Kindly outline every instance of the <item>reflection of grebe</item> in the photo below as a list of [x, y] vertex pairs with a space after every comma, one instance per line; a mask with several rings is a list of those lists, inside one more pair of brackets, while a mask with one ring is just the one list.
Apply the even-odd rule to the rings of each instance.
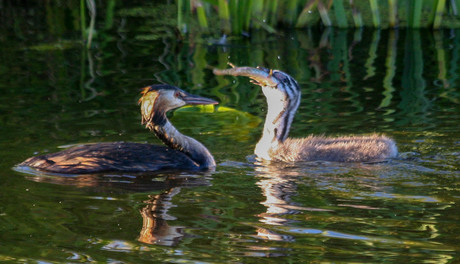
[[147, 204], [140, 211], [143, 221], [142, 229], [139, 236], [138, 241], [149, 244], [156, 244], [170, 246], [177, 245], [178, 243], [184, 235], [183, 229], [186, 227], [180, 226], [172, 226], [168, 224], [168, 220], [176, 220], [175, 217], [168, 214], [169, 209], [174, 206], [171, 201], [173, 196], [180, 192], [180, 188], [171, 188], [158, 195], [149, 195], [149, 200], [143, 201]]
[[204, 169], [215, 166], [215, 160], [206, 147], [196, 140], [181, 134], [169, 121], [166, 116], [166, 112], [184, 105], [205, 104], [218, 104], [213, 100], [190, 94], [176, 87], [168, 85], [152, 85], [144, 89], [140, 100], [142, 117], [142, 123], [156, 134], [168, 147], [148, 144], [117, 142], [90, 144], [76, 146], [60, 152], [39, 156], [32, 157], [23, 162], [18, 166], [26, 166], [45, 171], [58, 173], [71, 174], [92, 173], [106, 171], [127, 171], [131, 172], [150, 171], [155, 171], [163, 169]]
[[266, 96], [268, 108], [263, 133], [261, 138], [257, 144], [255, 150], [255, 154], [260, 158], [265, 160], [282, 161], [320, 161], [355, 162], [379, 161], [397, 156], [397, 149], [394, 141], [388, 137], [375, 134], [367, 136], [357, 136], [335, 137], [312, 136], [296, 139], [287, 138], [292, 121], [300, 102], [300, 89], [297, 83], [292, 77], [285, 73], [277, 70], [271, 70], [262, 68], [242, 67], [235, 67], [231, 65], [233, 68], [224, 70], [214, 69], [214, 74], [220, 75], [246, 76], [251, 78], [254, 83], [261, 86], [264, 94]]

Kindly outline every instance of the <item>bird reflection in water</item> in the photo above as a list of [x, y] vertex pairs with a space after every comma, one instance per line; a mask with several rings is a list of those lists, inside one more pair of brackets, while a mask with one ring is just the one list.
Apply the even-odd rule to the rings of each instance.
[[[321, 212], [321, 219], [327, 214], [331, 214], [331, 223], [334, 223], [335, 208], [358, 208], [362, 210], [378, 210], [378, 208], [368, 206], [363, 200], [349, 198], [351, 197], [377, 193], [391, 192], [379, 176], [382, 172], [387, 172], [390, 165], [385, 163], [377, 164], [339, 164], [311, 162], [291, 164], [256, 162], [255, 170], [257, 183], [265, 200], [259, 203], [266, 207], [264, 212], [257, 214], [259, 223], [255, 225], [256, 231], [256, 237], [266, 240], [291, 242], [296, 240], [302, 231], [306, 236], [310, 234], [327, 236], [328, 231], [326, 227], [328, 222], [319, 225], [315, 222], [309, 227], [308, 222], [317, 212]], [[325, 188], [329, 192], [334, 193], [331, 200], [320, 202], [321, 196], [314, 195], [322, 193]], [[311, 193], [299, 195], [298, 185], [307, 185]], [[366, 190], [362, 193], [353, 194], [346, 186], [351, 185], [355, 188]], [[312, 201], [302, 200], [304, 196], [311, 197]], [[345, 175], [354, 175], [349, 177]]]
[[138, 241], [149, 244], [156, 244], [168, 246], [173, 246], [178, 244], [178, 243], [184, 235], [183, 226], [171, 226], [166, 222], [169, 220], [175, 220], [177, 218], [168, 214], [169, 209], [175, 205], [171, 201], [173, 197], [181, 191], [179, 187], [166, 190], [160, 194], [156, 195], [149, 195], [149, 200], [143, 202], [147, 205], [141, 209], [140, 212], [143, 219], [143, 226], [139, 236]]
[[[302, 208], [291, 201], [291, 197], [295, 195], [296, 193], [297, 186], [294, 178], [299, 176], [299, 173], [294, 170], [285, 170], [276, 166], [265, 166], [261, 164], [260, 166], [255, 166], [256, 176], [258, 180], [256, 184], [260, 187], [265, 200], [260, 203], [266, 207], [266, 212], [264, 212], [257, 215], [260, 217], [259, 221], [265, 225], [262, 226], [279, 226], [288, 225], [292, 221], [282, 216], [286, 215], [295, 214]], [[290, 235], [280, 234], [270, 229], [259, 226], [257, 229], [257, 237], [268, 240], [283, 241], [294, 241], [294, 237]]]
[[[209, 181], [211, 172], [206, 172], [193, 172], [189, 173], [185, 172], [179, 173], [175, 172], [124, 174], [85, 174], [69, 177], [58, 176], [48, 173], [49, 174], [39, 173], [28, 177], [28, 179], [38, 182], [44, 182], [62, 185], [71, 185], [84, 188], [100, 193], [151, 192], [149, 193], [161, 191], [159, 194], [145, 194], [149, 198], [142, 202], [146, 205], [139, 210], [142, 220], [142, 228], [138, 236], [137, 240], [142, 243], [153, 244], [168, 246], [174, 246], [178, 244], [184, 236], [184, 226], [170, 226], [167, 221], [176, 220], [176, 218], [168, 213], [170, 208], [174, 207], [172, 200], [175, 195], [179, 194], [182, 188], [188, 188], [211, 185]], [[30, 172], [38, 173], [35, 170]]]

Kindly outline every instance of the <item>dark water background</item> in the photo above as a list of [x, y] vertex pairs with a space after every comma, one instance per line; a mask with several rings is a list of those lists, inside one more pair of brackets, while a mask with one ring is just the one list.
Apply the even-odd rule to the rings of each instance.
[[[158, 17], [145, 15], [139, 10], [121, 10], [115, 15], [112, 28], [100, 26], [90, 51], [80, 45], [80, 32], [72, 29], [72, 19], [66, 24], [52, 23], [53, 17], [34, 15], [26, 7], [23, 24], [6, 23], [0, 36], [0, 261], [21, 262], [84, 262], [257, 263], [341, 262], [368, 263], [455, 263], [460, 260], [460, 173], [460, 110], [460, 30], [428, 31], [319, 30], [287, 31], [274, 36], [255, 31], [250, 39], [228, 38], [226, 44], [217, 44], [217, 38], [191, 36], [180, 41], [171, 27], [158, 27]], [[163, 173], [152, 175], [107, 174], [68, 177], [30, 174], [11, 170], [14, 165], [35, 154], [57, 151], [60, 146], [89, 142], [126, 141], [160, 143], [155, 137], [141, 126], [137, 103], [140, 87], [159, 82], [173, 84], [191, 92], [216, 99], [221, 103], [217, 109], [188, 108], [176, 111], [169, 116], [180, 131], [203, 142], [215, 156], [218, 166], [215, 172], [202, 174], [178, 173]], [[283, 70], [297, 79], [302, 88], [302, 102], [292, 128], [291, 136], [314, 134], [338, 135], [383, 132], [396, 139], [401, 157], [388, 163], [371, 165], [325, 163], [257, 165], [248, 160], [260, 135], [265, 111], [265, 100], [260, 90], [244, 78], [212, 76], [212, 67], [226, 67], [228, 61], [237, 65], [262, 66]], [[64, 9], [62, 16], [72, 16], [72, 8]]]

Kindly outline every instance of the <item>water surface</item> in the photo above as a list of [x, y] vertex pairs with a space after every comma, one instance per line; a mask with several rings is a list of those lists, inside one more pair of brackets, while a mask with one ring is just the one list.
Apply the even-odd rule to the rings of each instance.
[[[4, 31], [1, 39], [0, 114], [0, 260], [14, 262], [83, 262], [260, 263], [340, 262], [371, 263], [454, 263], [459, 260], [460, 209], [459, 164], [460, 159], [459, 114], [459, 71], [460, 31], [356, 31], [320, 30], [281, 32], [279, 36], [254, 33], [252, 39], [229, 39], [225, 45], [213, 44], [216, 39], [191, 36], [180, 42], [168, 31], [158, 32], [145, 26], [149, 20], [121, 14], [116, 15], [113, 29], [101, 30], [92, 50], [87, 51], [79, 44], [77, 31], [59, 38], [31, 34], [23, 36]], [[220, 108], [212, 109], [187, 108], [176, 111], [169, 116], [180, 131], [203, 142], [215, 156], [218, 166], [215, 171], [201, 174], [165, 172], [154, 174], [106, 174], [65, 177], [57, 175], [33, 174], [11, 170], [15, 165], [30, 156], [59, 150], [59, 146], [90, 142], [121, 141], [161, 143], [141, 125], [137, 103], [140, 88], [160, 82], [176, 85], [190, 92], [213, 98], [220, 102]], [[213, 76], [211, 67], [226, 67], [228, 61], [238, 65], [261, 66], [283, 70], [297, 79], [302, 88], [302, 101], [291, 131], [292, 136], [315, 134], [337, 135], [382, 132], [394, 138], [400, 151], [400, 158], [379, 164], [342, 164], [323, 162], [288, 164], [256, 164], [250, 157], [261, 132], [265, 110], [265, 100], [260, 90], [245, 78]]]

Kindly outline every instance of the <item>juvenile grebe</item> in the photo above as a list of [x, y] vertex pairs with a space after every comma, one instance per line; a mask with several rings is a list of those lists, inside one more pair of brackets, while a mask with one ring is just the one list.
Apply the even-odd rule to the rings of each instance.
[[183, 169], [187, 170], [204, 169], [215, 167], [215, 160], [206, 147], [196, 140], [181, 134], [170, 122], [165, 115], [167, 111], [186, 105], [207, 104], [218, 104], [214, 100], [190, 94], [176, 87], [168, 85], [154, 85], [143, 88], [142, 96], [139, 100], [142, 116], [142, 124], [155, 133], [157, 137], [169, 147], [148, 144], [136, 143], [114, 142], [80, 145], [55, 153], [32, 157], [17, 166], [26, 166], [43, 171], [67, 174], [79, 174], [112, 171], [143, 172], [150, 171], [156, 171], [164, 169]]
[[305, 138], [288, 139], [288, 133], [296, 111], [300, 103], [301, 92], [298, 83], [290, 76], [282, 71], [248, 67], [236, 67], [230, 64], [233, 68], [227, 69], [214, 69], [214, 74], [219, 75], [248, 76], [253, 83], [262, 87], [262, 91], [266, 97], [268, 108], [262, 136], [255, 148], [255, 153], [258, 159], [289, 162], [294, 161], [325, 161], [348, 162], [366, 162], [380, 161], [397, 156], [397, 149], [394, 141], [386, 136], [375, 134], [364, 136], [327, 137], [321, 136], [309, 136]]

